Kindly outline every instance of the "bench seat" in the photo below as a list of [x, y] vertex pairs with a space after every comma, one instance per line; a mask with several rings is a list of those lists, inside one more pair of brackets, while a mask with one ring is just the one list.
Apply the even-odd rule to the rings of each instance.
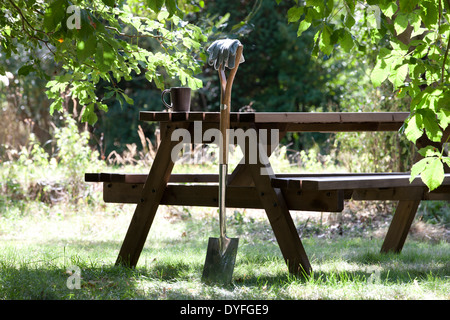
[[[446, 174], [442, 186], [432, 192], [428, 192], [428, 188], [424, 185], [420, 178], [416, 178], [413, 182], [409, 184], [409, 173], [334, 173], [306, 174], [277, 174], [272, 180], [272, 186], [281, 189], [289, 209], [293, 210], [339, 212], [343, 210], [345, 200], [450, 200], [450, 174]], [[169, 205], [200, 206], [216, 207], [218, 203], [218, 174], [172, 174], [160, 204]], [[85, 182], [103, 182], [103, 196], [105, 202], [120, 203], [138, 203], [141, 198], [141, 193], [148, 174], [92, 173], [86, 173]], [[227, 187], [226, 203], [227, 207], [262, 209], [261, 201], [255, 187], [251, 186], [237, 186], [231, 185]]]
[[[291, 188], [305, 190], [325, 190], [348, 189], [381, 188], [404, 187], [424, 187], [426, 186], [419, 177], [410, 182], [410, 173], [381, 173], [379, 174], [350, 174], [298, 176], [286, 177], [278, 176], [274, 179], [272, 179], [272, 186], [279, 188]], [[450, 174], [445, 174], [444, 180], [442, 185], [450, 185]]]

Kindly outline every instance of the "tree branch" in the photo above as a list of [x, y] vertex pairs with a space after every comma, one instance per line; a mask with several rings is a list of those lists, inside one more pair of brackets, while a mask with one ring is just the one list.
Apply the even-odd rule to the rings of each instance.
[[445, 83], [444, 82], [444, 77], [446, 61], [448, 56], [450, 45], [450, 37], [448, 37], [448, 40], [446, 50], [444, 55], [442, 67], [441, 72], [441, 84]]

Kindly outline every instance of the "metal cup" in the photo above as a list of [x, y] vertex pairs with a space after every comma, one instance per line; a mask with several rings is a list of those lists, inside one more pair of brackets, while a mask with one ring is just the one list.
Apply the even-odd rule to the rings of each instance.
[[[166, 89], [162, 92], [161, 99], [166, 108], [175, 112], [187, 112], [190, 110], [191, 92], [191, 88], [185, 87], [173, 87], [169, 89]], [[170, 105], [165, 102], [164, 97], [168, 93], [170, 93], [170, 97], [171, 103]]]

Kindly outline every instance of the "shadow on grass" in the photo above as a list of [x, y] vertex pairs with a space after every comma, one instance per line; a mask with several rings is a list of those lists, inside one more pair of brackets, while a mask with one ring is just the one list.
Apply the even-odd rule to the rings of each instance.
[[[74, 284], [73, 273], [67, 272], [66, 267], [46, 266], [13, 267], [3, 264], [0, 269], [0, 299], [31, 299], [35, 300], [48, 299], [54, 300], [63, 299], [112, 299], [116, 300], [133, 299], [179, 299], [230, 298], [215, 292], [218, 288], [201, 284], [200, 280], [203, 267], [202, 257], [198, 257], [196, 262], [185, 262], [181, 259], [160, 259], [135, 269], [115, 265], [92, 266], [87, 263], [81, 266], [79, 289], [69, 288], [70, 283]], [[289, 295], [282, 289], [292, 285], [322, 285], [331, 286], [335, 284], [342, 285], [356, 283], [377, 283], [385, 285], [410, 283], [415, 280], [426, 280], [431, 273], [435, 282], [444, 281], [449, 273], [449, 264], [437, 263], [431, 266], [424, 265], [418, 266], [414, 263], [394, 261], [377, 261], [374, 256], [369, 256], [374, 264], [367, 264], [367, 269], [355, 270], [346, 270], [314, 271], [309, 278], [288, 275], [283, 259], [276, 257], [257, 258], [259, 265], [254, 261], [239, 261], [235, 270], [233, 285], [221, 289], [229, 292], [249, 290], [253, 292], [250, 298], [261, 299], [260, 292], [268, 288], [277, 293], [276, 298], [289, 299]], [[363, 260], [368, 257], [364, 254], [358, 259]], [[269, 270], [275, 267], [275, 271]]]
[[[200, 281], [207, 248], [207, 238], [201, 235], [179, 239], [163, 239], [159, 241], [152, 239], [146, 243], [137, 267], [133, 269], [114, 265], [121, 241], [75, 242], [71, 244], [70, 251], [74, 254], [38, 262], [20, 260], [16, 257], [0, 259], [0, 299], [181, 299], [236, 298], [222, 293], [217, 288], [204, 285]], [[265, 299], [261, 292], [268, 288], [277, 293], [274, 298], [289, 299], [289, 295], [283, 289], [292, 285], [318, 285], [379, 283], [384, 285], [412, 283], [415, 279], [426, 280], [431, 276], [435, 282], [447, 282], [450, 269], [448, 245], [425, 245], [415, 242], [410, 243], [401, 254], [380, 254], [370, 241], [355, 244], [352, 239], [346, 243], [330, 242], [314, 240], [304, 242], [315, 269], [309, 278], [290, 275], [276, 243], [271, 243], [266, 241], [252, 242], [250, 238], [243, 237], [239, 247], [232, 285], [223, 289], [231, 292], [251, 290], [254, 294], [246, 298]], [[67, 282], [73, 280], [73, 273], [67, 272], [67, 266], [77, 265], [81, 270], [80, 289], [70, 289]]]

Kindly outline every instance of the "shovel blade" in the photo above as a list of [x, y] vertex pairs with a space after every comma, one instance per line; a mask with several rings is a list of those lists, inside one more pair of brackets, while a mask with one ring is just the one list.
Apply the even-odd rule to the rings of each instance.
[[216, 284], [227, 285], [231, 283], [237, 252], [239, 238], [229, 238], [221, 255], [219, 238], [209, 238], [206, 258], [202, 277], [202, 281], [207, 284]]

